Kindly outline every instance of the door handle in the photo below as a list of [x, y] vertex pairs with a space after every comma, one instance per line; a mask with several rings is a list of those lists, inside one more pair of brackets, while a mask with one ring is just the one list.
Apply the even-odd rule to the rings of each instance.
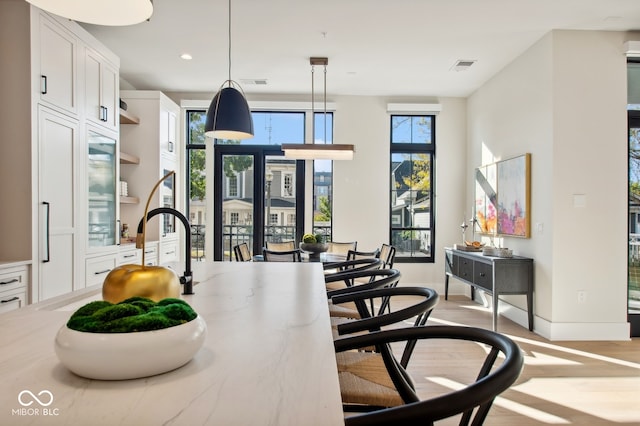
[[41, 75], [41, 94], [47, 94], [47, 76], [45, 75]]
[[45, 247], [46, 257], [41, 261], [44, 263], [50, 262], [50, 203], [45, 201], [41, 203], [46, 207], [45, 226], [46, 224], [45, 235]]

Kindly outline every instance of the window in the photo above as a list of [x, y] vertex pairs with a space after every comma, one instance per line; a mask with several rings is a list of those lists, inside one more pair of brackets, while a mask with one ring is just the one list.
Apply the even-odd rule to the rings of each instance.
[[435, 141], [435, 116], [431, 115], [410, 116], [404, 115], [391, 115], [390, 170], [390, 241], [396, 248], [396, 259], [400, 262], [433, 262], [434, 230], [435, 219], [433, 215], [433, 188]]
[[283, 180], [283, 184], [284, 186], [283, 191], [283, 195], [286, 197], [292, 197], [296, 194], [295, 193], [293, 185], [293, 175], [291, 174], [285, 174]]
[[228, 197], [238, 197], [238, 179], [237, 175], [233, 175], [233, 176], [228, 177], [228, 181], [227, 185], [228, 191]]
[[233, 225], [237, 225], [239, 222], [239, 213], [237, 212], [231, 212], [230, 215], [230, 224]]
[[[319, 233], [324, 235], [327, 241], [332, 241], [332, 177], [333, 161], [329, 160], [314, 160], [313, 209], [314, 207], [313, 222], [313, 234]], [[315, 133], [313, 142], [319, 144], [331, 144], [333, 139], [333, 113], [322, 113], [315, 113], [314, 121]]]

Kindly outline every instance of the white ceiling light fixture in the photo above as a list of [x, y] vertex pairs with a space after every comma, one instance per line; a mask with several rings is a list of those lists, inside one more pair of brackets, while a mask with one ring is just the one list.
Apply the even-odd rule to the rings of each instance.
[[26, 0], [31, 4], [43, 10], [68, 19], [91, 24], [109, 26], [124, 26], [137, 24], [150, 18], [153, 12], [153, 5], [151, 0], [111, 0], [107, 1], [103, 0]]
[[352, 160], [355, 149], [353, 144], [327, 144], [327, 120], [326, 122], [327, 108], [326, 74], [327, 72], [328, 58], [324, 57], [310, 57], [312, 85], [312, 109], [312, 139], [315, 139], [315, 110], [314, 69], [315, 65], [324, 65], [324, 92], [323, 96], [324, 108], [324, 144], [317, 144], [313, 143], [307, 144], [283, 144], [282, 147], [286, 158], [305, 160], [327, 159], [328, 160]]

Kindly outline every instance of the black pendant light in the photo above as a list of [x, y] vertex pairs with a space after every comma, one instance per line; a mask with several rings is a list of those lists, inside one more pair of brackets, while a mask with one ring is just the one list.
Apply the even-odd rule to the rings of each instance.
[[253, 122], [250, 109], [240, 85], [231, 79], [231, 0], [228, 1], [229, 36], [229, 46], [228, 51], [229, 61], [228, 68], [229, 78], [222, 85], [212, 100], [208, 110], [205, 125], [205, 135], [212, 138], [237, 140], [250, 138], [254, 136]]

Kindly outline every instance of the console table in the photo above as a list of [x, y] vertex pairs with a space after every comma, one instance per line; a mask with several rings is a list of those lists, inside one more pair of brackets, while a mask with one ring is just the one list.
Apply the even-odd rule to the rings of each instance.
[[469, 252], [445, 247], [445, 301], [448, 297], [449, 276], [453, 276], [471, 286], [471, 299], [474, 299], [474, 290], [478, 288], [492, 295], [493, 305], [493, 330], [497, 331], [498, 300], [500, 295], [515, 294], [525, 294], [527, 298], [528, 328], [533, 332], [533, 259], [524, 257], [516, 256], [505, 258], [486, 256], [479, 252]]

